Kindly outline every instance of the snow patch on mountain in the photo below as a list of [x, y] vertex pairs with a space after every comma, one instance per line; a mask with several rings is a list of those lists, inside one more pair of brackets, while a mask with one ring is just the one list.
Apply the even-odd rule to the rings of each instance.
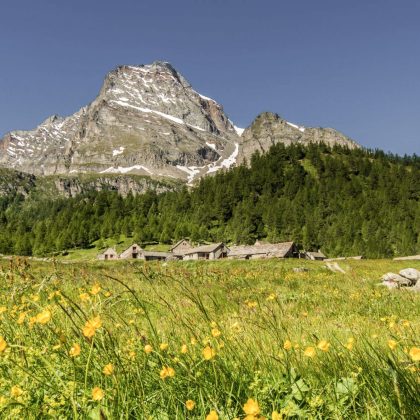
[[245, 129], [244, 128], [240, 128], [234, 125], [233, 126], [236, 132], [239, 136], [241, 136]]
[[292, 127], [297, 129], [302, 132], [305, 132], [305, 127], [301, 126], [299, 126], [290, 122], [286, 121], [287, 124]]
[[186, 172], [188, 175], [188, 181], [187, 185], [192, 185], [195, 176], [199, 174], [201, 168], [194, 166], [188, 167], [180, 165], [175, 166], [180, 170]]
[[207, 173], [212, 173], [224, 168], [228, 169], [236, 163], [236, 159], [239, 153], [239, 143], [235, 143], [235, 149], [231, 155], [226, 159], [224, 159], [218, 166], [217, 162], [215, 163], [210, 164]]
[[208, 142], [206, 142], [206, 145], [212, 149], [217, 152], [217, 148], [216, 145]]
[[160, 116], [161, 117], [181, 125], [185, 125], [191, 128], [201, 131], [206, 131], [200, 127], [195, 126], [188, 124], [186, 124], [183, 120], [179, 118], [159, 111], [141, 107], [135, 106], [125, 102], [119, 101], [112, 101], [110, 102], [121, 106], [130, 108], [146, 113], [153, 113]]
[[125, 147], [121, 146], [117, 149], [113, 150], [112, 154], [113, 154], [114, 157], [123, 153], [125, 149]]
[[130, 167], [122, 167], [120, 166], [116, 168], [117, 167], [110, 167], [102, 171], [100, 171], [101, 175], [103, 173], [119, 173], [124, 174], [130, 172], [134, 170], [142, 170], [150, 174], [154, 173], [151, 171], [146, 167], [142, 165], [134, 165]]

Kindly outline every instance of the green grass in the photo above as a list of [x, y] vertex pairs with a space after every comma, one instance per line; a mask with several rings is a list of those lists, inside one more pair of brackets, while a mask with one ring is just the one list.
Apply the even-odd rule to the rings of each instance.
[[[279, 413], [279, 418], [296, 418], [413, 419], [417, 417], [419, 404], [419, 364], [410, 357], [410, 350], [420, 346], [420, 295], [405, 290], [391, 291], [376, 285], [382, 273], [410, 266], [420, 269], [420, 262], [396, 261], [339, 261], [346, 274], [332, 273], [320, 262], [289, 260], [146, 263], [135, 261], [97, 262], [29, 262], [21, 259], [12, 261], [0, 260], [0, 302], [1, 334], [8, 346], [0, 353], [0, 418], [101, 418], [204, 419], [213, 409], [221, 419], [245, 418], [244, 404], [251, 398], [258, 403], [260, 413], [246, 418], [272, 418], [273, 411]], [[101, 322], [91, 338], [84, 336], [86, 323], [99, 315]], [[103, 393], [103, 398], [94, 401], [92, 391], [97, 386]], [[72, 358], [69, 353], [76, 343], [80, 348], [80, 354]], [[114, 367], [111, 375], [103, 374], [103, 367], [110, 364]], [[186, 410], [186, 400], [193, 400], [196, 404], [192, 411]], [[298, 266], [309, 268], [308, 272], [296, 273], [291, 269]], [[154, 349], [149, 353], [144, 352], [147, 344]], [[205, 361], [203, 350], [213, 358]], [[171, 372], [175, 375], [161, 378], [161, 374]], [[159, 349], [162, 343], [168, 343], [167, 349]]]

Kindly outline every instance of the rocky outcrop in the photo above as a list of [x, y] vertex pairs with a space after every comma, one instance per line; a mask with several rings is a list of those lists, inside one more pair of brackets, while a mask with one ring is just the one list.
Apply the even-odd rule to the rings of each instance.
[[278, 143], [282, 143], [286, 145], [297, 144], [324, 143], [330, 146], [338, 145], [353, 148], [360, 147], [357, 143], [336, 130], [329, 128], [314, 128], [299, 126], [283, 119], [277, 114], [269, 112], [265, 112], [260, 114], [248, 128], [242, 134], [240, 154], [238, 159], [240, 163], [245, 159], [249, 160], [249, 157], [257, 150], [262, 153], [267, 152], [270, 147]]
[[27, 197], [34, 193], [37, 197], [73, 197], [79, 194], [91, 191], [100, 191], [105, 190], [112, 191], [116, 191], [121, 195], [125, 197], [130, 193], [134, 195], [141, 194], [147, 191], [154, 191], [158, 193], [175, 190], [179, 188], [184, 184], [180, 181], [165, 178], [159, 179], [153, 179], [149, 177], [137, 175], [116, 175], [112, 174], [106, 175], [75, 175], [71, 176], [67, 175], [37, 176], [3, 168], [0, 168], [0, 196], [8, 196], [17, 194]]
[[16, 194], [20, 195], [27, 196], [31, 190], [35, 187], [35, 176], [4, 168], [0, 168], [0, 196], [4, 196], [12, 194]]
[[407, 268], [400, 271], [399, 274], [389, 272], [385, 274], [381, 277], [382, 285], [387, 287], [391, 289], [404, 287], [410, 290], [416, 291], [420, 291], [420, 273], [417, 269], [411, 268]]
[[73, 176], [71, 177], [53, 177], [54, 188], [60, 196], [68, 197], [73, 197], [87, 191], [101, 191], [105, 190], [112, 191], [116, 191], [125, 198], [130, 193], [134, 195], [145, 193], [147, 191], [154, 191], [160, 193], [176, 189], [179, 185], [174, 182], [170, 183], [163, 181], [152, 180], [150, 177], [131, 175], [124, 175], [114, 176], [102, 176], [86, 178]]

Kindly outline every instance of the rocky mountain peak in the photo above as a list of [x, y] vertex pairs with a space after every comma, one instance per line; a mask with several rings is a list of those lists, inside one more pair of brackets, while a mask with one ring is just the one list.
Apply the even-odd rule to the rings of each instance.
[[171, 64], [165, 62], [157, 61], [150, 65], [130, 66], [120, 66], [108, 74], [106, 78], [98, 99], [106, 102], [111, 105], [139, 110], [145, 112], [159, 112], [182, 121], [196, 129], [220, 135], [225, 132], [233, 132], [234, 128], [232, 124], [224, 114], [222, 106], [212, 99], [203, 96], [194, 90], [185, 78], [173, 68]]
[[292, 123], [280, 117], [278, 114], [270, 112], [262, 112], [257, 116], [253, 122], [244, 132], [241, 138], [241, 150], [238, 159], [239, 163], [249, 158], [257, 149], [262, 153], [268, 151], [271, 146], [278, 143], [289, 145], [293, 144], [324, 143], [331, 146], [338, 145], [353, 148], [360, 147], [356, 142], [338, 131], [330, 128], [315, 127], [306, 127]]
[[245, 131], [234, 126], [225, 113], [222, 106], [214, 100], [198, 93], [180, 73], [169, 63], [161, 61], [145, 65], [121, 65], [107, 74], [99, 93], [94, 101], [69, 117], [51, 116], [32, 131], [13, 131], [0, 140], [0, 165], [36, 175], [75, 174], [87, 173], [102, 174], [130, 174], [145, 175], [155, 178], [172, 178], [184, 180], [190, 185], [198, 178], [230, 167], [250, 157], [255, 150], [267, 151], [271, 145], [280, 142], [287, 144], [295, 143], [320, 142], [357, 147], [356, 143], [333, 129], [307, 128], [293, 124], [270, 112], [261, 113]]

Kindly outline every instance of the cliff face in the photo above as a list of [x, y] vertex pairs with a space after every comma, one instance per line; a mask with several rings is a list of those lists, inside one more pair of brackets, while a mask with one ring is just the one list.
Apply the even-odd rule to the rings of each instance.
[[61, 175], [37, 176], [3, 168], [0, 168], [0, 196], [7, 196], [13, 194], [23, 195], [25, 197], [32, 195], [39, 197], [65, 197], [69, 198], [85, 192], [106, 190], [111, 191], [116, 191], [124, 197], [130, 193], [134, 195], [145, 193], [147, 191], [154, 191], [158, 193], [175, 190], [179, 188], [184, 184], [181, 181], [169, 179], [155, 180], [150, 177], [132, 174], [126, 175], [109, 174], [99, 175]]
[[280, 142], [287, 144], [297, 143], [322, 142], [331, 145], [338, 144], [350, 147], [359, 147], [356, 143], [334, 129], [300, 127], [282, 119], [277, 114], [263, 113], [244, 131], [234, 126], [217, 102], [196, 92], [181, 74], [168, 63], [156, 62], [150, 65], [121, 66], [108, 74], [96, 99], [90, 104], [67, 118], [55, 116], [50, 117], [32, 131], [12, 131], [0, 140], [0, 166], [36, 175], [65, 175], [78, 176], [85, 173], [92, 173], [101, 176], [112, 174], [144, 175], [156, 179], [179, 179], [191, 185], [200, 177], [231, 167], [245, 159], [249, 159], [256, 150], [267, 151], [271, 145]]

